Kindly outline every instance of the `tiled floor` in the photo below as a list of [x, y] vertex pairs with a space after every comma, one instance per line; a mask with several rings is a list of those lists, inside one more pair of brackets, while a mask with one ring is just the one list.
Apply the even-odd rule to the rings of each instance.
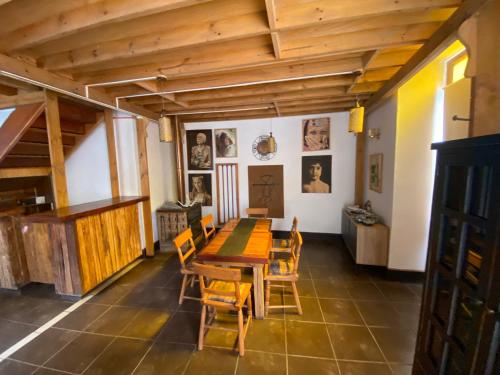
[[[236, 333], [214, 330], [207, 332], [205, 349], [199, 353], [195, 348], [198, 332], [200, 307], [196, 301], [187, 301], [181, 307], [177, 304], [180, 282], [177, 259], [163, 255], [143, 262], [108, 288], [0, 364], [0, 374], [16, 375], [21, 374], [134, 374], [139, 375], [162, 374], [256, 374], [260, 375], [337, 374], [347, 375], [362, 374], [410, 374], [418, 321], [421, 285], [387, 281], [379, 272], [356, 269], [341, 241], [333, 240], [329, 242], [306, 241], [301, 260], [301, 277], [299, 288], [304, 313], [301, 317], [293, 311], [274, 310], [264, 321], [252, 321], [245, 343], [247, 350], [244, 357], [238, 357], [235, 347]], [[16, 315], [16, 307], [8, 298], [0, 294], [0, 347], [7, 347], [46, 319], [45, 308], [33, 305], [36, 313]], [[234, 315], [219, 314], [217, 323], [223, 326], [235, 324]], [[292, 294], [276, 290], [271, 300], [280, 303], [290, 299]], [[42, 307], [47, 302], [40, 300]]]

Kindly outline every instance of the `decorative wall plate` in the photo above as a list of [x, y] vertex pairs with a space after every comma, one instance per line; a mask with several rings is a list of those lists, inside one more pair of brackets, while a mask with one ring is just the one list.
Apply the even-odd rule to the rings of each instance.
[[[261, 135], [255, 139], [252, 145], [252, 151], [254, 156], [259, 160], [265, 161], [269, 160], [273, 158], [276, 152], [272, 153], [273, 152], [269, 152], [269, 142], [268, 144], [269, 135]], [[276, 149], [277, 151], [277, 146]]]

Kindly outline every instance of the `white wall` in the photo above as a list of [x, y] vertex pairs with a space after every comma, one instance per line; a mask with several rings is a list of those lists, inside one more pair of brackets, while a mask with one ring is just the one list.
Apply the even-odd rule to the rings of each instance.
[[69, 204], [74, 205], [111, 198], [111, 187], [109, 171], [109, 162], [107, 150], [106, 133], [104, 123], [100, 123], [89, 136], [67, 159], [65, 163], [68, 192]]
[[[393, 193], [394, 173], [394, 164], [396, 133], [397, 109], [397, 97], [394, 95], [389, 98], [379, 107], [366, 117], [365, 169], [364, 176], [364, 200], [370, 200], [372, 205], [373, 211], [381, 217], [386, 225], [391, 226], [392, 220]], [[369, 189], [369, 154], [383, 153], [382, 182], [382, 192], [380, 193]], [[379, 139], [371, 139], [367, 137], [368, 129], [378, 128], [381, 134]]]
[[[215, 163], [224, 162], [238, 162], [239, 172], [240, 213], [243, 217], [248, 204], [248, 165], [284, 165], [284, 197], [285, 219], [273, 219], [273, 230], [289, 230], [294, 215], [299, 218], [299, 229], [304, 232], [341, 233], [341, 211], [344, 205], [352, 203], [354, 196], [355, 137], [347, 131], [349, 114], [344, 112], [327, 114], [276, 118], [272, 118], [272, 130], [278, 145], [278, 151], [274, 158], [269, 161], [259, 161], [252, 155], [252, 143], [258, 136], [269, 133], [271, 126], [271, 119], [198, 123], [185, 124], [186, 130], [205, 129], [237, 128], [238, 158], [215, 158]], [[301, 194], [301, 156], [306, 155], [332, 154], [332, 194]], [[302, 119], [316, 117], [331, 117], [331, 150], [303, 153], [301, 143]], [[217, 210], [215, 176], [216, 172], [212, 171], [212, 187], [213, 207], [203, 207], [203, 214], [211, 213], [217, 218]], [[186, 147], [184, 147], [184, 155], [185, 169], [188, 174], [187, 167]], [[186, 177], [186, 191], [188, 191], [188, 181]]]
[[[66, 161], [66, 172], [70, 205], [85, 203], [110, 198], [112, 194], [109, 175], [109, 166], [105, 126], [101, 123]], [[153, 221], [154, 241], [158, 239], [155, 210], [167, 199], [176, 199], [175, 174], [175, 157], [173, 144], [160, 143], [157, 123], [150, 122], [148, 126], [147, 133], [148, 165], [149, 169], [150, 191]], [[135, 120], [126, 114], [114, 113], [114, 123], [120, 194], [124, 196], [134, 196], [141, 195], [136, 128]], [[139, 217], [141, 228], [141, 243], [144, 248], [143, 221], [141, 211]]]

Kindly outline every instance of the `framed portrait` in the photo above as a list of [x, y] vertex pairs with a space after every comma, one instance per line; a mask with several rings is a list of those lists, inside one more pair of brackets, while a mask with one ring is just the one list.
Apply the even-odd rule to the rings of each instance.
[[330, 149], [330, 117], [323, 117], [325, 118], [305, 119], [302, 122], [302, 139], [303, 151], [315, 151], [326, 150]]
[[383, 160], [383, 156], [382, 152], [377, 154], [373, 154], [369, 156], [369, 188], [374, 191], [382, 193], [382, 180]]
[[208, 173], [204, 174], [188, 174], [189, 200], [191, 202], [199, 202], [203, 206], [212, 206], [212, 175]]
[[187, 148], [188, 170], [213, 170], [212, 134], [212, 130], [186, 130]]
[[320, 155], [316, 156], [302, 156], [302, 193], [331, 193], [332, 177], [332, 155]]
[[215, 129], [215, 140], [216, 158], [226, 158], [237, 157], [237, 131], [235, 127], [230, 129]]

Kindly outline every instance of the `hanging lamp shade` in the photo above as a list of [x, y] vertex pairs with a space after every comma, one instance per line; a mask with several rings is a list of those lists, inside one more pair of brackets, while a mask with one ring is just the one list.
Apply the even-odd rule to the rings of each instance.
[[277, 146], [276, 141], [273, 135], [272, 136], [272, 132], [271, 131], [268, 140], [268, 144], [269, 152], [271, 153], [275, 153], [277, 149]]
[[364, 113], [364, 107], [360, 107], [358, 102], [356, 106], [356, 107], [351, 109], [350, 111], [349, 128], [349, 132], [358, 133], [362, 133], [363, 131]]
[[173, 142], [173, 134], [171, 121], [169, 117], [163, 112], [162, 112], [158, 121], [159, 127], [160, 141], [163, 142]]

